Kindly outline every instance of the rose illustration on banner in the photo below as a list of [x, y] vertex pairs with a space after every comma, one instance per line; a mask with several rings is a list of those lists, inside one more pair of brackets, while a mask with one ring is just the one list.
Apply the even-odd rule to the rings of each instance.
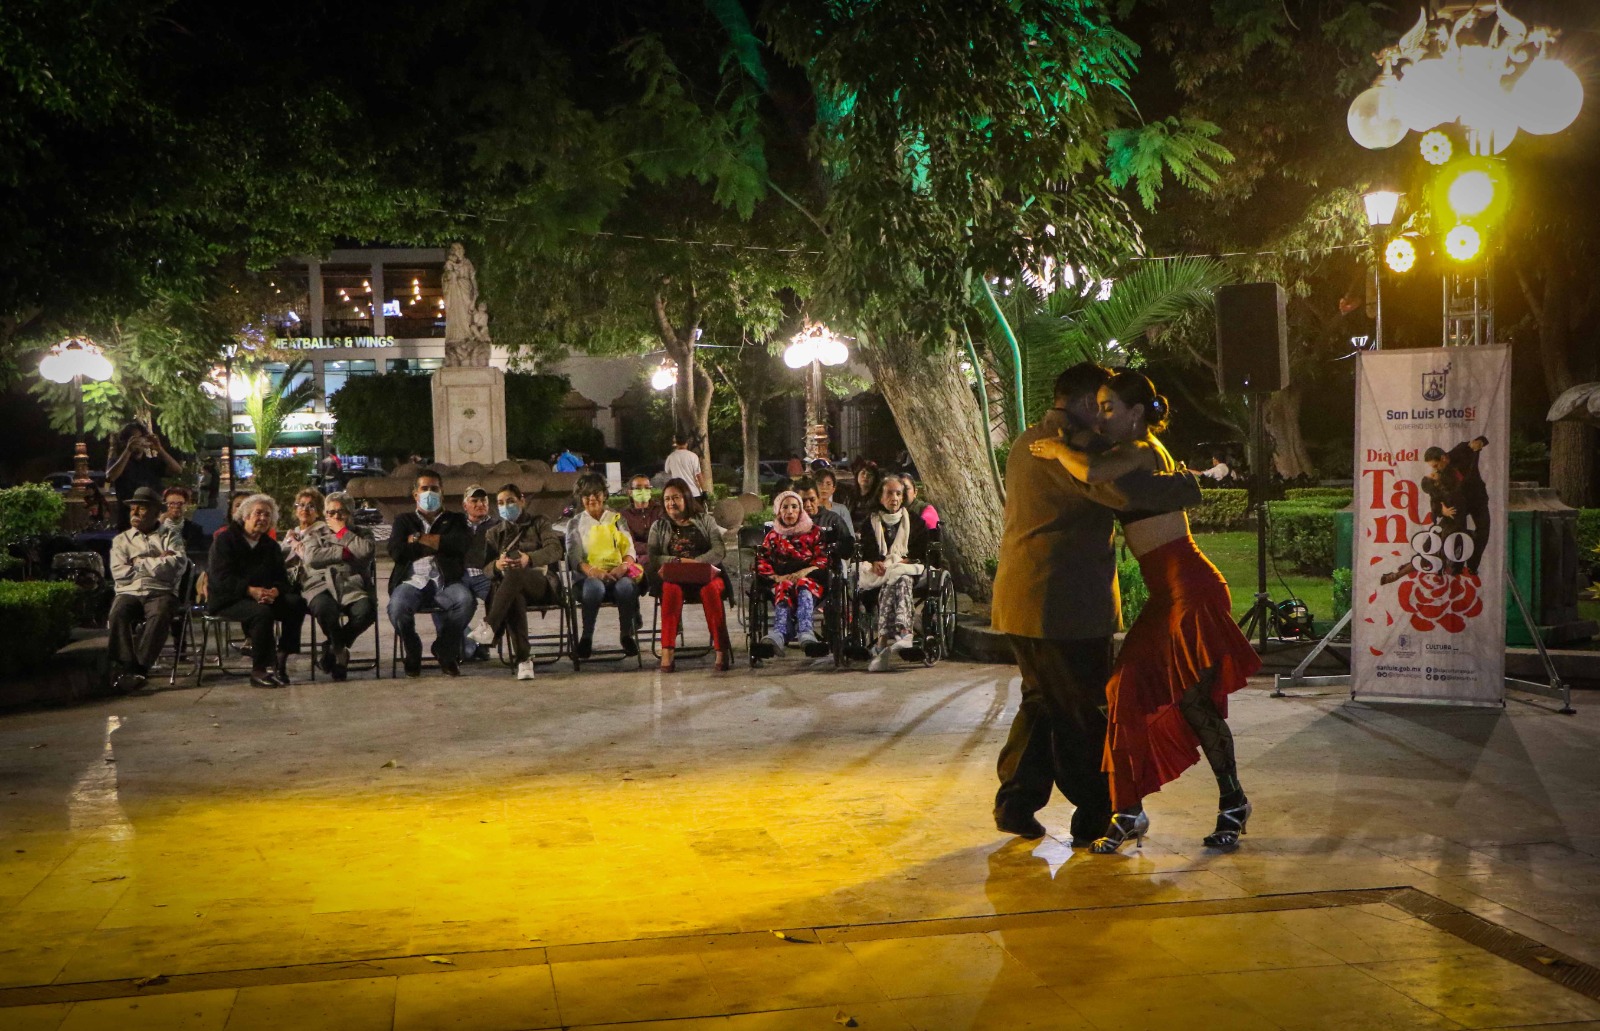
[[1413, 572], [1400, 582], [1398, 600], [1401, 607], [1409, 615], [1412, 627], [1422, 633], [1437, 627], [1451, 633], [1460, 633], [1466, 629], [1468, 621], [1483, 613], [1484, 604], [1479, 592], [1482, 585], [1477, 575], [1470, 573], [1450, 575], [1438, 573], [1425, 574]]

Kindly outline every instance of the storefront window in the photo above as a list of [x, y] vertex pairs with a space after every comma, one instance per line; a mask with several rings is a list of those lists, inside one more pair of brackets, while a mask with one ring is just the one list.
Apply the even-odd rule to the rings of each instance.
[[309, 296], [309, 280], [306, 271], [280, 270], [269, 275], [269, 286], [273, 306], [269, 313], [274, 335], [278, 338], [292, 338], [309, 337], [311, 333], [311, 320]]
[[430, 374], [434, 371], [443, 367], [443, 357], [431, 357], [429, 358], [414, 358], [386, 359], [386, 373], [417, 374]]
[[[270, 379], [272, 389], [282, 391], [284, 375], [287, 371], [287, 365], [283, 363], [269, 363], [262, 366], [263, 371], [267, 373]], [[308, 365], [295, 379], [291, 387], [304, 383], [314, 383], [314, 378]], [[314, 411], [316, 398], [314, 390], [311, 395], [304, 404], [293, 411]]]
[[326, 399], [331, 402], [332, 397], [352, 377], [376, 375], [376, 361], [371, 359], [363, 360], [332, 360], [323, 362], [323, 386]]
[[354, 336], [373, 335], [373, 291], [370, 279], [372, 266], [344, 266], [324, 265], [322, 269], [324, 317], [324, 333], [328, 336]]
[[441, 267], [386, 267], [384, 273], [386, 333], [397, 338], [445, 337], [445, 315]]

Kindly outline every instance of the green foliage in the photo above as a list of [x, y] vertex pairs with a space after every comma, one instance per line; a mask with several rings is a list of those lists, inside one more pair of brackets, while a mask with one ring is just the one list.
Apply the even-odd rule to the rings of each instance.
[[1314, 487], [1310, 488], [1289, 488], [1284, 491], [1285, 501], [1321, 507], [1326, 507], [1337, 510], [1346, 507], [1354, 497], [1352, 488], [1336, 487]]
[[1353, 572], [1347, 568], [1339, 568], [1332, 571], [1331, 576], [1333, 587], [1333, 608], [1331, 622], [1337, 622], [1352, 607]]
[[295, 525], [293, 503], [296, 493], [301, 489], [312, 484], [316, 458], [312, 453], [278, 458], [258, 458], [254, 468], [254, 482], [257, 491], [271, 496], [277, 501], [279, 508], [279, 526], [284, 529]]
[[[1097, 283], [1091, 282], [1083, 289], [1054, 288], [1043, 300], [1033, 288], [1019, 286], [1010, 297], [995, 298], [1017, 338], [1022, 358], [1025, 399], [1022, 423], [1034, 424], [1051, 404], [1055, 377], [1067, 366], [1086, 360], [1111, 367], [1141, 356], [1148, 340], [1159, 340], [1169, 323], [1188, 312], [1210, 312], [1213, 289], [1232, 280], [1229, 269], [1216, 259], [1197, 257], [1139, 264], [1117, 278], [1107, 299], [1098, 300]], [[979, 306], [988, 314], [983, 331], [984, 344], [1008, 388], [1013, 383], [1011, 351], [999, 323], [986, 303]], [[1033, 283], [1045, 283], [1045, 277], [1033, 277]]]
[[335, 418], [334, 442], [341, 453], [395, 458], [415, 453], [426, 455], [433, 451], [431, 376], [388, 375], [380, 376], [351, 377], [330, 399], [329, 404]]
[[1202, 503], [1188, 511], [1191, 527], [1196, 531], [1225, 531], [1245, 529], [1251, 524], [1247, 514], [1249, 503], [1249, 490], [1235, 488], [1201, 489]]
[[1267, 543], [1269, 551], [1278, 561], [1286, 563], [1298, 571], [1324, 576], [1330, 575], [1333, 569], [1336, 536], [1335, 509], [1325, 504], [1286, 501], [1269, 503]]
[[274, 444], [288, 415], [304, 407], [315, 395], [316, 387], [314, 379], [308, 376], [309, 360], [301, 358], [290, 363], [276, 384], [264, 370], [247, 371], [243, 374], [251, 381], [251, 389], [244, 402], [245, 412], [252, 424], [258, 453], [264, 455]]
[[543, 459], [565, 447], [588, 454], [598, 462], [604, 449], [603, 435], [594, 427], [580, 425], [562, 415], [564, 401], [571, 388], [568, 379], [559, 376], [509, 372], [505, 378], [506, 430], [508, 454], [520, 458]]
[[748, 527], [761, 527], [774, 521], [775, 517], [773, 510], [769, 505], [758, 512], [747, 514], [744, 519], [743, 526]]
[[69, 642], [79, 590], [75, 584], [63, 581], [32, 581], [22, 582], [0, 581], [0, 649], [7, 657], [7, 668], [26, 672], [44, 667], [57, 650]]
[[1576, 524], [1576, 535], [1580, 563], [1586, 562], [1600, 565], [1600, 509], [1592, 508], [1579, 509]]
[[1162, 186], [1164, 173], [1169, 170], [1180, 184], [1199, 193], [1209, 193], [1221, 176], [1215, 165], [1232, 164], [1233, 154], [1214, 139], [1221, 131], [1217, 125], [1201, 119], [1183, 119], [1171, 117], [1139, 126], [1112, 130], [1107, 137], [1107, 171], [1112, 184], [1120, 188], [1133, 181], [1146, 211], [1153, 211]]
[[1122, 610], [1122, 623], [1124, 630], [1131, 627], [1149, 598], [1148, 588], [1143, 578], [1137, 559], [1124, 549], [1120, 552], [1117, 567], [1117, 574]]
[[0, 489], [0, 549], [32, 538], [52, 534], [60, 526], [65, 513], [65, 500], [48, 484], [26, 484], [17, 487]]

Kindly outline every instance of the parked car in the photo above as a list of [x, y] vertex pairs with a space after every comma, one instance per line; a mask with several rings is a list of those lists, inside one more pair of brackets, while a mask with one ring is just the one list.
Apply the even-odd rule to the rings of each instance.
[[[59, 493], [64, 495], [70, 491], [75, 475], [72, 471], [50, 473], [44, 478], [44, 482], [48, 483]], [[101, 491], [107, 498], [114, 497], [114, 487], [106, 482], [105, 472], [92, 469], [89, 474], [91, 480]]]

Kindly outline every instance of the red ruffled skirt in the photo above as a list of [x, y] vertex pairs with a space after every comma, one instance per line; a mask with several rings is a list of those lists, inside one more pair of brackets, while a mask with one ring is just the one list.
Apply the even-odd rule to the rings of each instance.
[[1219, 712], [1226, 717], [1228, 695], [1244, 686], [1248, 677], [1258, 670], [1262, 662], [1233, 619], [1227, 581], [1187, 535], [1154, 549], [1138, 560], [1150, 597], [1127, 633], [1107, 687], [1109, 729], [1101, 768], [1111, 775], [1113, 802], [1120, 808], [1133, 805], [1198, 762], [1201, 744], [1177, 705], [1187, 689], [1200, 682], [1206, 670], [1217, 670], [1211, 696]]

